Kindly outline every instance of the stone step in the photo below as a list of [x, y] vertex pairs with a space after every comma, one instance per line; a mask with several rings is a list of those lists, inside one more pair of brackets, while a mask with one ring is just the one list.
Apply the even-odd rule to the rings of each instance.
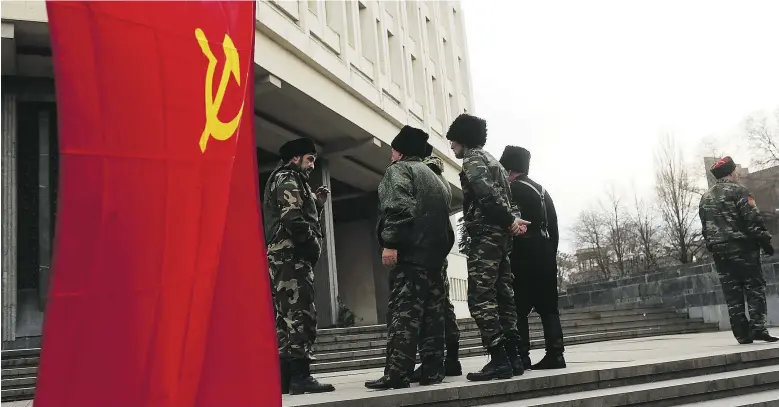
[[[776, 388], [779, 384], [779, 366], [768, 366], [735, 371], [642, 384], [587, 391], [525, 400], [522, 405], [528, 407], [569, 407], [590, 406], [613, 407], [628, 405], [660, 405], [671, 406], [689, 402], [704, 401], [740, 395], [762, 389]], [[516, 406], [516, 402], [489, 404], [492, 407], [509, 407]]]
[[[380, 347], [378, 346], [366, 349], [331, 352], [317, 352], [315, 355], [319, 362], [354, 359], [361, 359], [385, 355], [386, 346], [386, 342], [382, 342]], [[661, 324], [650, 326], [641, 325], [637, 326], [614, 327], [611, 329], [604, 329], [596, 331], [573, 332], [569, 331], [565, 332], [564, 339], [573, 338], [585, 335], [594, 335], [600, 333], [623, 332], [628, 332], [637, 329], [660, 329], [668, 327], [668, 325], [683, 329], [707, 328], [708, 326], [699, 322], [687, 322], [680, 324]], [[481, 339], [477, 330], [473, 332], [468, 332], [475, 334], [460, 338], [461, 354], [467, 355], [467, 348], [477, 348], [480, 354], [485, 352], [481, 349]], [[544, 344], [544, 340], [542, 332], [531, 336], [531, 347], [536, 348], [542, 348]]]
[[710, 400], [691, 403], [680, 405], [677, 407], [774, 407], [779, 405], [779, 390], [768, 390], [759, 392], [714, 400]]
[[[604, 318], [592, 317], [584, 319], [560, 321], [564, 329], [568, 328], [579, 327], [607, 325], [617, 323], [644, 321], [669, 320], [679, 321], [689, 319], [686, 314], [671, 312], [666, 312], [662, 313], [652, 313], [646, 314], [642, 313], [622, 316]], [[322, 334], [318, 332], [317, 338], [317, 342], [321, 343], [351, 341], [375, 340], [377, 339], [386, 338], [387, 325], [377, 325], [372, 327], [372, 332], [329, 334]], [[476, 322], [471, 319], [457, 321], [461, 331], [474, 330], [478, 329]], [[540, 320], [534, 321], [532, 319], [529, 325], [531, 331], [544, 329]]]
[[[603, 320], [615, 317], [631, 317], [639, 315], [645, 315], [660, 314], [668, 316], [678, 315], [678, 313], [658, 306], [648, 307], [643, 306], [640, 308], [633, 308], [597, 310], [578, 310], [569, 313], [561, 312], [561, 322], [583, 320]], [[364, 326], [344, 328], [331, 328], [318, 330], [318, 337], [325, 337], [331, 335], [347, 335], [380, 332], [386, 329], [386, 324], [378, 324]], [[475, 323], [472, 318], [459, 319], [457, 324], [464, 324]], [[531, 323], [536, 323], [540, 324], [540, 319], [536, 314], [532, 314], [529, 319]]]
[[37, 366], [32, 366], [30, 367], [12, 368], [2, 369], [2, 378], [20, 377], [31, 376], [35, 376], [37, 373]]
[[[577, 335], [566, 335], [564, 341], [568, 345], [654, 336], [718, 331], [716, 326], [700, 323], [692, 323], [686, 326], [669, 326], [653, 328], [641, 328], [624, 331], [614, 331]], [[314, 354], [319, 360], [311, 365], [312, 372], [321, 373], [349, 370], [356, 370], [385, 366], [384, 347], [367, 351], [367, 357], [343, 357], [326, 360], [321, 359], [322, 354]], [[477, 338], [476, 340], [461, 341], [460, 357], [476, 356], [485, 354], [480, 342]], [[535, 349], [544, 347], [543, 339], [531, 340], [531, 347]]]
[[[370, 407], [419, 406], [458, 407], [488, 405], [495, 407], [541, 406], [574, 407], [640, 405], [664, 406], [682, 404], [700, 399], [705, 400], [779, 388], [779, 346], [767, 344], [749, 346], [733, 345], [731, 336], [724, 334], [704, 334], [699, 338], [688, 336], [649, 339], [645, 342], [621, 341], [603, 345], [604, 350], [647, 348], [660, 350], [665, 346], [669, 347], [667, 356], [645, 360], [628, 359], [623, 362], [594, 363], [589, 365], [569, 364], [569, 368], [557, 371], [531, 371], [522, 376], [510, 379], [479, 383], [469, 382], [463, 377], [447, 378], [442, 384], [434, 386], [415, 386], [404, 390], [377, 392], [359, 388], [361, 380], [381, 374], [379, 370], [363, 376], [356, 372], [345, 372], [338, 376], [329, 376], [323, 380], [336, 381], [340, 379], [339, 389], [349, 394], [332, 393], [304, 396], [284, 397], [284, 405], [288, 407]], [[696, 351], [696, 341], [714, 337], [704, 335], [716, 335], [717, 341], [727, 345], [709, 344], [708, 351]], [[481, 360], [465, 359], [464, 363], [471, 367], [482, 364]], [[601, 348], [588, 347], [588, 353]], [[684, 348], [676, 349], [682, 340]]]
[[30, 400], [34, 398], [35, 394], [35, 387], [26, 387], [22, 388], [4, 389], [0, 391], [0, 400], [3, 402], [9, 402], [21, 400]]
[[[654, 327], [673, 325], [684, 325], [691, 322], [700, 323], [703, 319], [692, 319], [681, 317], [683, 318], [646, 320], [639, 320], [635, 319], [627, 321], [606, 323], [595, 325], [573, 326], [563, 326], [563, 332], [569, 334], [579, 334], [592, 333], [616, 330], [627, 330], [635, 328]], [[336, 337], [334, 341], [321, 340], [317, 338], [314, 348], [316, 352], [328, 352], [356, 350], [382, 347], [386, 344], [387, 334], [385, 327], [385, 332], [378, 334], [370, 334], [370, 339], [365, 339], [364, 334], [341, 337]], [[470, 338], [478, 338], [480, 334], [478, 329], [475, 325], [466, 329], [461, 329], [460, 335], [461, 341]], [[543, 338], [543, 328], [530, 329], [531, 338]]]
[[18, 388], [31, 387], [35, 385], [38, 379], [34, 376], [29, 377], [7, 378], [3, 377], [1, 381], [3, 390], [13, 388]]
[[[12, 359], [6, 358], [5, 354], [3, 354], [2, 365], [3, 369], [16, 367], [20, 367], [37, 366], [39, 362], [39, 356], [31, 357], [33, 356], [28, 357], [16, 358]], [[39, 348], [37, 352], [40, 352]]]

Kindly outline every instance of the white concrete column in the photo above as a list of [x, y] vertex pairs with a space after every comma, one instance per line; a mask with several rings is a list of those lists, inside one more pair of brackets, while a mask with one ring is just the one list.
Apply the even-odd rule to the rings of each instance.
[[[332, 196], [327, 199], [320, 219], [324, 236], [320, 259], [314, 271], [315, 275], [316, 305], [318, 314], [317, 319], [318, 324], [321, 328], [330, 327], [336, 324], [338, 319], [338, 285], [336, 261], [333, 217]], [[311, 184], [313, 189], [323, 185], [331, 189], [331, 178], [327, 160], [322, 158], [317, 161]]]
[[15, 341], [16, 333], [17, 294], [17, 169], [16, 165], [17, 141], [16, 98], [14, 94], [2, 94], [2, 101], [2, 341]]

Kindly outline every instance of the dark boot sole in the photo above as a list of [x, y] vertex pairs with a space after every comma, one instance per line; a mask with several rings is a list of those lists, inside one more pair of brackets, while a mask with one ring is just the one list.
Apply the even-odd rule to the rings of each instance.
[[469, 381], [478, 382], [496, 380], [505, 380], [513, 378], [513, 372], [508, 373], [503, 373], [491, 375], [490, 376], [474, 377], [470, 375], [467, 375], [466, 378]]
[[419, 382], [420, 386], [426, 386], [435, 385], [443, 383], [443, 380], [441, 379], [437, 380], [420, 380]]
[[336, 389], [333, 387], [329, 387], [331, 388], [316, 389], [310, 390], [312, 389], [295, 389], [291, 388], [289, 392], [290, 395], [313, 394], [332, 392]]
[[408, 384], [402, 385], [382, 386], [370, 387], [372, 386], [364, 386], [368, 389], [373, 390], [383, 391], [381, 390], [392, 390], [410, 388], [410, 384], [406, 383]]
[[559, 365], [555, 366], [538, 366], [532, 367], [532, 370], [556, 370], [563, 369], [567, 368], [567, 365]]

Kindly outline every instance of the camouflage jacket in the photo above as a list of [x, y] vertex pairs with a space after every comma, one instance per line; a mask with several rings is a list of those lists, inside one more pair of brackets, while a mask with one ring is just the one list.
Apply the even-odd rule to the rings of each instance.
[[387, 168], [378, 188], [379, 210], [377, 225], [377, 237], [381, 247], [398, 250], [398, 263], [414, 264], [428, 268], [440, 270], [453, 244], [453, 233], [449, 217], [449, 208], [446, 190], [439, 177], [418, 157], [408, 157], [394, 163]]
[[510, 187], [507, 173], [500, 163], [489, 153], [480, 148], [472, 148], [465, 151], [463, 159], [463, 168], [460, 174], [461, 183], [464, 197], [463, 210], [463, 225], [467, 233], [471, 235], [479, 230], [491, 230], [508, 232], [509, 228], [516, 218], [520, 217], [518, 208], [512, 204]]
[[267, 182], [264, 194], [263, 207], [263, 213], [266, 241], [269, 252], [313, 243], [319, 245], [318, 241], [322, 236], [322, 232], [319, 217], [323, 207], [317, 199], [308, 183], [308, 176], [296, 169], [286, 165], [279, 165], [270, 176]]
[[724, 179], [719, 181], [702, 196], [699, 207], [699, 214], [702, 225], [702, 235], [710, 252], [732, 252], [744, 250], [759, 250], [758, 242], [764, 239], [770, 240], [771, 236], [765, 226], [762, 218], [747, 188], [739, 183]]

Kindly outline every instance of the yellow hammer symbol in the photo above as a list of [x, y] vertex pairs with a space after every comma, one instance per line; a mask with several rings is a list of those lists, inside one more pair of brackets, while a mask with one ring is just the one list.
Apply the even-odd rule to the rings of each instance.
[[199, 142], [201, 152], [205, 151], [209, 136], [221, 141], [229, 139], [237, 130], [243, 110], [243, 101], [240, 109], [234, 118], [227, 122], [223, 122], [217, 117], [222, 105], [227, 85], [231, 74], [239, 86], [241, 86], [239, 54], [230, 36], [225, 34], [222, 46], [225, 57], [225, 62], [215, 98], [213, 95], [213, 82], [217, 63], [217, 59], [212, 52], [208, 41], [203, 31], [197, 27], [195, 34], [203, 53], [209, 61], [207, 69], [205, 84], [205, 107], [206, 123]]

